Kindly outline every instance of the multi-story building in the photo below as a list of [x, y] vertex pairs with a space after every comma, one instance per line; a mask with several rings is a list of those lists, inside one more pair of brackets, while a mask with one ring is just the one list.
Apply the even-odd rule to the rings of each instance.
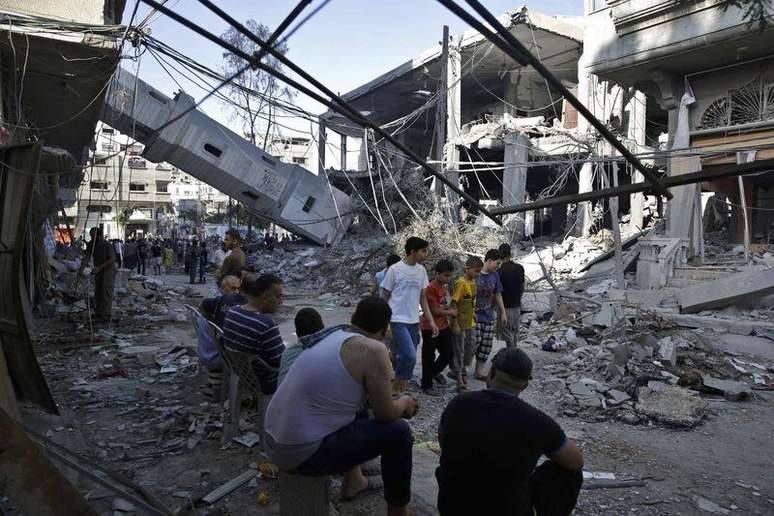
[[651, 0], [586, 0], [587, 24], [583, 59], [586, 72], [628, 88], [633, 87], [645, 92], [666, 115], [664, 129], [669, 135], [669, 175], [699, 172], [710, 174], [743, 166], [750, 174], [743, 178], [727, 177], [672, 189], [675, 199], [668, 204], [668, 236], [689, 240], [695, 254], [702, 244], [702, 210], [707, 210], [707, 196], [700, 196], [701, 191], [726, 195], [731, 215], [729, 237], [736, 242], [771, 242], [774, 238], [774, 174], [772, 170], [774, 131], [774, 28], [770, 14], [765, 13], [764, 25], [748, 18], [746, 6], [715, 0], [698, 2]]
[[98, 129], [95, 139], [95, 145], [90, 154], [90, 163], [77, 190], [69, 193], [74, 202], [64, 209], [76, 237], [87, 232], [92, 227], [101, 226], [107, 238], [125, 238], [142, 235], [169, 235], [175, 221], [170, 187], [174, 167], [164, 163], [153, 164], [140, 157], [144, 146], [103, 123]]
[[199, 217], [210, 215], [227, 213], [229, 197], [206, 183], [176, 168], [172, 174], [172, 181], [169, 188], [172, 203], [178, 217], [184, 216], [192, 211], [196, 211]]
[[284, 163], [290, 163], [299, 165], [315, 172], [317, 171], [316, 158], [316, 149], [311, 139], [306, 137], [284, 137], [280, 136], [273, 139], [265, 150], [270, 154]]

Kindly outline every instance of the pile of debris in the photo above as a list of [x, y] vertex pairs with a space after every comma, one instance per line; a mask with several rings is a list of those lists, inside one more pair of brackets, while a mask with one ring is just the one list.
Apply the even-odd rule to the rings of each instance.
[[[630, 424], [642, 424], [652, 421], [666, 426], [695, 427], [707, 413], [707, 403], [698, 393], [721, 396], [729, 401], [747, 400], [753, 397], [753, 386], [769, 386], [774, 378], [774, 362], [764, 365], [719, 351], [717, 345], [712, 343], [713, 335], [682, 329], [647, 311], [638, 310], [634, 317], [624, 315], [620, 306], [608, 302], [600, 306], [594, 314], [582, 317], [561, 335], [554, 335], [541, 343], [537, 337], [531, 336], [526, 339], [548, 351], [564, 351], [564, 355], [558, 362], [544, 366], [545, 377], [541, 381], [544, 390], [554, 396], [564, 415], [603, 420], [611, 417]], [[531, 318], [530, 327], [541, 325], [537, 319]], [[613, 324], [608, 316], [599, 315], [612, 312]]]

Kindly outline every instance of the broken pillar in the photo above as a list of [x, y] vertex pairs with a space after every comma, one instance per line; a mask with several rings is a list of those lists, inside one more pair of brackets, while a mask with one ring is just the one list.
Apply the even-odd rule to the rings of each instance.
[[[524, 203], [525, 199], [527, 174], [527, 166], [529, 154], [529, 138], [523, 133], [512, 133], [505, 136], [503, 183], [503, 205], [507, 206]], [[525, 236], [525, 213], [517, 213], [512, 215], [507, 223], [513, 231], [514, 239], [518, 240]]]
[[[629, 114], [628, 136], [637, 144], [637, 147], [644, 146], [646, 141], [646, 112], [647, 102], [645, 94], [636, 90], [625, 109]], [[643, 225], [643, 213], [645, 202], [644, 193], [639, 192], [630, 195], [630, 227], [642, 229]], [[641, 172], [631, 168], [632, 172], [631, 179], [632, 183], [644, 182], [644, 177]], [[640, 153], [638, 148], [632, 150], [636, 154]]]
[[[576, 235], [583, 237], [588, 236], [593, 222], [592, 211], [592, 203], [589, 201], [578, 203]], [[581, 194], [593, 191], [593, 163], [587, 162], [582, 165], [579, 174], [579, 186], [578, 193]]]
[[[446, 125], [446, 143], [444, 149], [446, 168], [446, 177], [454, 186], [459, 186], [459, 152], [455, 145], [448, 143], [457, 138], [461, 130], [462, 122], [462, 71], [460, 47], [461, 43], [460, 39], [451, 38], [448, 43], [448, 58], [446, 64], [446, 108], [447, 112]], [[458, 213], [456, 208], [459, 203], [459, 196], [450, 189], [446, 189], [447, 201], [450, 207], [450, 218], [454, 221], [458, 220]]]

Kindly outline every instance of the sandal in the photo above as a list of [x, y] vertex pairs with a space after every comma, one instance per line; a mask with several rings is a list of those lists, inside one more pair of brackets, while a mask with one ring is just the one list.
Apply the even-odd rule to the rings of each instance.
[[382, 490], [384, 486], [381, 477], [366, 477], [368, 482], [367, 486], [353, 495], [351, 496], [344, 496], [342, 493], [341, 499], [345, 502], [350, 502], [368, 494], [377, 492]]

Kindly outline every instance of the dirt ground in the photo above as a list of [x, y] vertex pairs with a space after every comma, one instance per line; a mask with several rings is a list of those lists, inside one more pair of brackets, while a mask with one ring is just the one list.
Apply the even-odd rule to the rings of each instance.
[[[28, 409], [28, 421], [37, 421], [39, 428], [56, 441], [64, 443], [91, 460], [123, 474], [160, 499], [167, 507], [178, 509], [263, 461], [257, 446], [251, 448], [235, 443], [221, 445], [220, 406], [203, 396], [204, 374], [197, 366], [194, 336], [187, 322], [147, 321], [141, 316], [128, 317], [91, 342], [84, 313], [38, 320], [36, 351], [46, 378], [62, 411], [62, 418], [41, 418]], [[701, 514], [700, 505], [725, 514], [724, 509], [739, 514], [774, 514], [774, 392], [759, 392], [751, 402], [710, 401], [710, 416], [694, 430], [678, 430], [655, 426], [633, 426], [605, 418], [590, 422], [558, 415], [553, 399], [539, 389], [543, 366], [557, 361], [562, 354], [526, 349], [535, 362], [535, 380], [523, 396], [527, 401], [556, 418], [571, 437], [577, 439], [584, 453], [587, 472], [613, 472], [617, 479], [643, 479], [642, 487], [584, 490], [580, 495], [576, 514]], [[277, 480], [262, 478], [238, 489], [209, 507], [192, 508], [190, 514], [279, 514]], [[328, 326], [349, 320], [353, 307], [330, 307], [316, 297], [316, 293], [286, 291], [285, 307], [277, 317], [285, 342], [293, 342], [292, 314], [303, 306], [317, 307]], [[441, 398], [428, 398], [419, 392], [420, 414], [411, 421], [417, 444], [433, 440], [440, 412], [455, 393], [449, 389]], [[436, 454], [424, 452], [417, 455], [414, 509], [417, 514], [432, 514], [435, 484], [431, 477]], [[103, 514], [112, 514], [113, 494], [81, 478], [80, 486]], [[338, 507], [342, 514], [370, 514], [384, 507], [379, 496]], [[163, 373], [153, 358], [157, 352], [179, 348], [186, 351], [178, 359], [176, 372]], [[182, 303], [198, 304], [202, 298], [171, 298], [168, 306], [182, 314]], [[159, 277], [168, 285], [185, 286], [187, 278], [181, 275]], [[253, 424], [253, 412], [246, 406], [242, 429], [248, 432]], [[197, 292], [209, 295], [213, 285], [195, 285]], [[268, 505], [259, 505], [259, 494], [268, 494]], [[717, 504], [717, 508], [703, 504], [702, 498]]]

